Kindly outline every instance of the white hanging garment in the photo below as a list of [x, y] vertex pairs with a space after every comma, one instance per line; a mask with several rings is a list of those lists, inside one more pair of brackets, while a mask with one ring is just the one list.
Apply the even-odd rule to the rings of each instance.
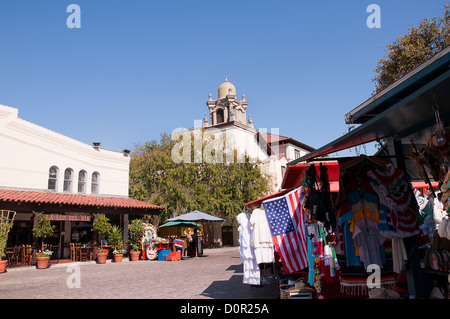
[[401, 272], [403, 268], [404, 261], [408, 260], [407, 259], [407, 255], [404, 243], [403, 238], [392, 238], [392, 249], [393, 267], [393, 271], [396, 273], [401, 273]]
[[258, 264], [265, 263], [270, 263], [274, 262], [274, 246], [272, 236], [267, 219], [265, 211], [261, 209], [255, 209], [252, 213], [250, 219], [250, 226], [252, 233], [253, 244], [255, 248], [255, 252], [256, 260]]
[[252, 232], [249, 221], [245, 213], [241, 213], [236, 217], [237, 221], [240, 225], [238, 228], [239, 234], [239, 248], [240, 258], [243, 264], [243, 283], [253, 285], [260, 285], [260, 272], [259, 265], [257, 264], [253, 246], [252, 243]]

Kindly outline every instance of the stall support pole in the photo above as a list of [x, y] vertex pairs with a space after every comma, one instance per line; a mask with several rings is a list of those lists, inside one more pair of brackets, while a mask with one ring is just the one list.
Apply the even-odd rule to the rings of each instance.
[[[420, 262], [418, 250], [417, 236], [412, 236], [410, 237], [404, 238], [404, 242], [406, 251], [408, 258], [406, 262], [406, 272], [407, 278], [408, 292], [411, 298], [424, 298], [424, 290], [423, 285], [422, 274], [420, 270]], [[402, 145], [401, 141], [398, 139], [394, 139], [394, 149], [398, 168], [402, 169], [407, 176], [406, 167]]]

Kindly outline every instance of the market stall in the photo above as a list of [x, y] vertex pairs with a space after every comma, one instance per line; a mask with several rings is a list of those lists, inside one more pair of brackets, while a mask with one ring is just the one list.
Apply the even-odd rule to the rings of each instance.
[[[289, 163], [287, 172], [301, 171], [303, 175], [286, 176], [283, 185], [289, 189], [246, 204], [249, 211], [238, 216], [240, 236], [240, 253], [244, 266], [244, 284], [258, 284], [262, 277], [261, 266], [257, 258], [256, 245], [270, 246], [270, 240], [265, 242], [255, 237], [262, 230], [256, 230], [261, 226], [270, 231], [271, 243], [274, 248], [274, 265], [279, 264], [280, 296], [288, 296], [305, 283], [315, 290], [314, 298], [337, 297], [336, 293], [327, 295], [327, 289], [337, 285], [339, 297], [378, 298], [446, 298], [449, 289], [447, 279], [449, 274], [450, 224], [448, 220], [450, 183], [450, 48], [447, 48], [384, 90], [346, 114], [346, 123], [358, 126], [347, 134], [312, 152]], [[341, 158], [324, 157], [330, 154], [370, 142], [379, 142], [380, 150], [372, 156], [365, 155]], [[324, 163], [312, 163], [313, 159], [320, 162], [335, 161], [339, 169], [337, 180]], [[260, 210], [265, 218], [259, 220]]]
[[[225, 220], [221, 218], [195, 210], [195, 211], [174, 217], [167, 220], [169, 222], [180, 221], [184, 221], [197, 222], [202, 224], [203, 231], [205, 228], [204, 223], [209, 223], [211, 224], [217, 222], [224, 222]], [[195, 228], [192, 237], [193, 241], [188, 248], [188, 255], [193, 257], [198, 256], [202, 256], [203, 254], [204, 240], [203, 235], [200, 231], [200, 228]], [[212, 232], [214, 232], [214, 228], [212, 226]], [[212, 234], [212, 238], [214, 238], [214, 234]]]
[[[384, 162], [377, 168], [373, 166], [359, 174], [357, 178], [372, 179], [371, 185], [381, 204], [386, 204], [386, 193], [402, 186], [401, 193], [405, 195], [404, 202], [399, 202], [400, 198], [395, 197], [389, 198], [388, 207], [397, 206], [397, 218], [392, 224], [400, 228], [401, 218], [411, 218], [410, 224], [420, 228], [404, 228], [405, 234], [397, 233], [391, 250], [404, 253], [399, 262], [405, 269], [406, 278], [405, 291], [409, 298], [427, 298], [434, 289], [434, 282], [448, 294], [446, 279], [448, 275], [447, 252], [450, 247], [444, 232], [440, 236], [437, 231], [448, 218], [446, 199], [449, 164], [449, 156], [450, 92], [450, 48], [447, 48], [381, 92], [346, 114], [346, 122], [353, 125], [360, 124], [356, 129], [324, 146], [288, 164], [290, 166], [302, 162], [320, 159], [329, 154], [370, 142], [379, 142], [381, 149], [376, 155]], [[427, 227], [423, 213], [425, 207], [423, 199], [432, 205], [434, 223], [429, 246], [423, 243], [419, 235]], [[432, 191], [427, 194], [414, 194], [412, 184], [423, 183]], [[380, 221], [382, 232], [392, 231], [389, 219]], [[366, 174], [372, 168], [384, 174]], [[340, 167], [346, 160], [355, 161], [354, 157], [339, 161]], [[404, 217], [399, 211], [400, 207], [405, 209]], [[398, 281], [402, 279], [400, 274], [394, 278]], [[399, 184], [392, 184], [396, 176]], [[381, 186], [390, 184], [392, 188]], [[385, 219], [392, 214], [384, 214]], [[434, 259], [435, 265], [429, 268]], [[412, 221], [416, 217], [416, 224]], [[345, 216], [341, 221], [345, 222]]]

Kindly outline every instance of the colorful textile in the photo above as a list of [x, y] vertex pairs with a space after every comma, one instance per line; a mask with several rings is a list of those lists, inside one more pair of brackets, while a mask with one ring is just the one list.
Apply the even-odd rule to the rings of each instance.
[[303, 210], [301, 198], [304, 199], [304, 187], [299, 187], [283, 196], [267, 200], [263, 202], [267, 218], [271, 232], [276, 251], [279, 253], [281, 261], [287, 274], [302, 270], [308, 266], [307, 255], [307, 246], [305, 232], [306, 215]]
[[378, 193], [380, 200], [380, 215], [383, 215], [383, 219], [386, 218], [388, 229], [381, 231], [382, 235], [391, 238], [395, 237], [400, 238], [410, 237], [419, 233], [417, 219], [417, 215], [412, 206], [412, 196], [409, 185], [404, 178], [404, 174], [402, 170], [391, 167], [389, 171], [383, 172], [378, 169], [372, 169], [366, 174], [371, 178], [370, 182], [374, 190]]
[[184, 239], [180, 239], [182, 238], [178, 239], [174, 239], [173, 243], [176, 248], [182, 248], [184, 244]]

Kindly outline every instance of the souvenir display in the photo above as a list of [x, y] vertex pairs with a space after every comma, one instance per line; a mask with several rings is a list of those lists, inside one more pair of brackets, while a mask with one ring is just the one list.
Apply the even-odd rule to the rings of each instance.
[[432, 269], [438, 271], [442, 271], [443, 269], [443, 267], [441, 257], [438, 251], [432, 251], [429, 256], [430, 260], [430, 265]]

